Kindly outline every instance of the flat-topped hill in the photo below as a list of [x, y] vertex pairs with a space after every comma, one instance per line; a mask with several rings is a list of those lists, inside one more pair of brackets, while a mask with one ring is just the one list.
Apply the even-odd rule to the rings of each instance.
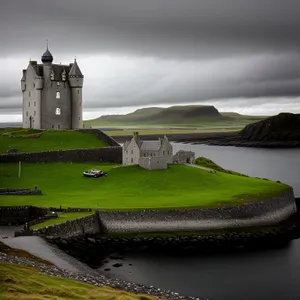
[[0, 153], [7, 153], [9, 147], [16, 148], [18, 152], [34, 152], [56, 150], [60, 150], [82, 148], [99, 148], [109, 146], [106, 142], [98, 139], [94, 134], [86, 132], [81, 132], [73, 130], [46, 130], [48, 131], [29, 129], [8, 129], [4, 130], [0, 130]]
[[[35, 196], [30, 195], [22, 196], [2, 196], [1, 205], [29, 205], [44, 206], [85, 207], [105, 209], [182, 208], [213, 207], [243, 204], [242, 203], [268, 199], [281, 193], [288, 189], [287, 185], [266, 180], [247, 177], [218, 172], [212, 173], [199, 168], [183, 165], [170, 165], [167, 170], [157, 170], [151, 171], [143, 169], [138, 166], [116, 167], [112, 164], [50, 163], [36, 164], [22, 163], [22, 176], [18, 179], [18, 163], [7, 163], [2, 165], [2, 171], [0, 175], [0, 187], [26, 187], [33, 188], [36, 184], [42, 191], [43, 195]], [[82, 171], [92, 168], [100, 169], [108, 173], [108, 177], [94, 178], [87, 178], [82, 176]]]
[[234, 113], [220, 113], [214, 106], [206, 105], [188, 105], [184, 106], [172, 106], [167, 108], [155, 107], [142, 108], [130, 113], [122, 115], [104, 115], [96, 119], [91, 120], [87, 120], [84, 122], [87, 126], [98, 127], [105, 127], [116, 126], [120, 127], [125, 126], [140, 126], [155, 127], [159, 126], [164, 128], [167, 126], [178, 126], [182, 127], [199, 126], [234, 126], [232, 125], [241, 127], [245, 125], [265, 118], [266, 117], [251, 116], [247, 116]]

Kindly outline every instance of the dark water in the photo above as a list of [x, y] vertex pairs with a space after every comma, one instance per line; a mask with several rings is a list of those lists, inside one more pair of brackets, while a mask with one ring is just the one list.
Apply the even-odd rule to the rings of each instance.
[[[172, 290], [182, 294], [198, 297], [202, 299], [221, 300], [229, 299], [234, 300], [273, 299], [300, 300], [300, 240], [291, 241], [289, 246], [278, 249], [242, 253], [181, 257], [161, 255], [135, 254], [126, 255], [121, 268], [111, 267], [117, 261], [110, 261], [100, 269], [110, 268], [109, 274], [130, 281]], [[200, 145], [174, 144], [174, 152], [181, 149], [195, 151], [197, 156], [206, 156], [224, 167], [253, 176], [265, 177], [270, 179], [283, 181], [293, 186], [296, 196], [300, 197], [300, 149], [282, 149], [277, 150], [245, 148], [223, 147]]]

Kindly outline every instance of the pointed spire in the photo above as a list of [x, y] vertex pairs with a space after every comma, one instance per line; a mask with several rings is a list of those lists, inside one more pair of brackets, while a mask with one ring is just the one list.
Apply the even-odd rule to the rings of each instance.
[[74, 62], [71, 67], [69, 74], [69, 76], [82, 77], [83, 77], [82, 73], [77, 63], [76, 58], [75, 56]]

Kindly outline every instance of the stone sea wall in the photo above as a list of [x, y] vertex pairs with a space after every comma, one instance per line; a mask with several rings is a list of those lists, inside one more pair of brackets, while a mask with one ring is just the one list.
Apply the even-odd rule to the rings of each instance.
[[183, 209], [149, 210], [113, 211], [99, 211], [101, 221], [107, 232], [163, 232], [201, 230], [212, 230], [228, 228], [238, 228], [276, 224], [281, 221], [286, 219], [297, 211], [293, 190], [292, 188], [278, 196], [267, 200], [248, 203], [236, 206], [198, 209]]
[[67, 238], [80, 235], [87, 234], [91, 234], [100, 233], [101, 229], [99, 217], [98, 212], [91, 215], [84, 217], [58, 224], [50, 226], [45, 227], [34, 231], [34, 235], [39, 235], [57, 237], [63, 237]]

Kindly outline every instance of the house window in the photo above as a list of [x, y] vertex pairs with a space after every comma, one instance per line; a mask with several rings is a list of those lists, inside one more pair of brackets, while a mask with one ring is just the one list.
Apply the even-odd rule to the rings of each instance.
[[33, 83], [33, 88], [35, 88], [35, 83]]
[[146, 157], [146, 154], [144, 152], [144, 157]]
[[30, 101], [28, 104], [29, 108], [30, 106]]
[[133, 163], [133, 158], [131, 158], [131, 163]]
[[77, 90], [77, 94], [79, 94], [79, 90]]
[[57, 91], [56, 94], [56, 99], [60, 99], [60, 91]]
[[36, 116], [36, 111], [34, 111], [34, 116]]
[[126, 150], [127, 155], [128, 154], [128, 150]]
[[80, 120], [80, 116], [78, 119]]
[[150, 155], [152, 156], [152, 152]]
[[26, 113], [26, 116], [28, 116], [28, 110]]
[[54, 74], [53, 70], [51, 70], [50, 79], [53, 80], [54, 80]]
[[54, 129], [54, 125], [52, 125], [51, 128]]
[[57, 86], [60, 86], [60, 82], [58, 80], [57, 82]]
[[61, 110], [58, 106], [58, 108], [56, 108], [55, 113], [56, 115], [60, 115], [61, 114]]
[[34, 101], [34, 106], [36, 106], [36, 101]]
[[169, 156], [169, 152], [168, 150], [168, 154]]
[[60, 129], [60, 125], [58, 125], [58, 129]]

